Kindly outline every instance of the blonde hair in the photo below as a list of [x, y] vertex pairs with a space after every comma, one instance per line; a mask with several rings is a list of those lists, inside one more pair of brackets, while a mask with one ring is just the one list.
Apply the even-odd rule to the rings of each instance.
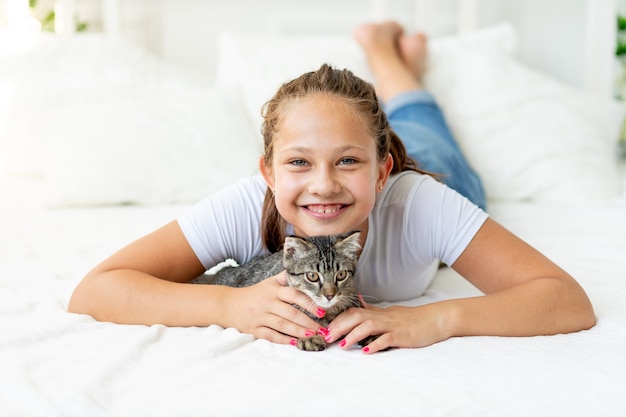
[[[403, 143], [391, 128], [384, 112], [378, 100], [373, 86], [356, 76], [349, 70], [338, 70], [324, 63], [318, 70], [306, 73], [295, 79], [282, 85], [271, 99], [263, 106], [262, 113], [263, 117], [262, 132], [264, 144], [264, 164], [271, 168], [273, 155], [273, 139], [279, 128], [285, 106], [292, 101], [314, 94], [327, 94], [344, 100], [367, 126], [377, 145], [377, 160], [382, 163], [391, 153], [394, 163], [391, 174], [409, 170], [418, 171], [416, 162], [408, 156]], [[271, 253], [280, 250], [286, 235], [286, 222], [277, 210], [272, 192], [268, 187], [264, 200], [261, 225], [263, 243]]]

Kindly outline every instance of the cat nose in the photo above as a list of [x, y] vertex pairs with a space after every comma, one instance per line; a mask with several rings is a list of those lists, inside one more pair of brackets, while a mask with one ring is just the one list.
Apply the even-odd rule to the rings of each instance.
[[334, 296], [334, 294], [328, 294], [330, 295], [325, 295], [325, 297], [329, 302]]

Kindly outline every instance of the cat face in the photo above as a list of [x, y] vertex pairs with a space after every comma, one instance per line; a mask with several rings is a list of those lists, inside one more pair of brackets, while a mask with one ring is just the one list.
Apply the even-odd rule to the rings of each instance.
[[315, 304], [328, 310], [331, 306], [340, 307], [354, 304], [355, 297], [358, 297], [357, 283], [354, 277], [357, 260], [357, 252], [360, 248], [359, 240], [360, 232], [354, 232], [346, 235], [334, 236], [320, 236], [303, 238], [294, 236], [287, 237], [284, 244], [283, 253], [283, 264], [288, 273], [288, 284], [308, 295]]

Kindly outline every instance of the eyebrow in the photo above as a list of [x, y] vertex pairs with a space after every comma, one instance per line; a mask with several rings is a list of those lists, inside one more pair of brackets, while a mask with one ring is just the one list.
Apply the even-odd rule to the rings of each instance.
[[[336, 149], [337, 153], [342, 153], [347, 152], [351, 150], [356, 150], [367, 151], [367, 148], [362, 146], [352, 145], [345, 145]], [[294, 151], [298, 152], [305, 153], [309, 152], [311, 148], [310, 147], [298, 146], [289, 146], [283, 149], [286, 151]]]

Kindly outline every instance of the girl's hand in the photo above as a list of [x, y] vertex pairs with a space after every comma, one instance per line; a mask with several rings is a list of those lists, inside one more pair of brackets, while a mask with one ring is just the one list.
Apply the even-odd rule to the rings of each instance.
[[361, 298], [362, 308], [352, 308], [344, 312], [334, 319], [329, 326], [330, 337], [327, 341], [331, 343], [339, 339], [345, 334], [345, 338], [339, 344], [341, 348], [347, 349], [367, 337], [379, 335], [377, 339], [370, 343], [361, 350], [365, 353], [374, 353], [392, 347], [424, 347], [447, 339], [444, 330], [442, 314], [436, 303], [417, 307], [395, 306], [381, 308], [369, 305]]
[[252, 286], [243, 288], [237, 288], [230, 292], [231, 296], [225, 302], [227, 309], [227, 324], [242, 332], [251, 334], [257, 338], [265, 339], [275, 343], [292, 344], [294, 339], [308, 337], [318, 332], [320, 325], [292, 305], [308, 306], [310, 311], [314, 316], [321, 317], [326, 313], [316, 307], [307, 296], [295, 289], [286, 286], [286, 271], [277, 275]]

